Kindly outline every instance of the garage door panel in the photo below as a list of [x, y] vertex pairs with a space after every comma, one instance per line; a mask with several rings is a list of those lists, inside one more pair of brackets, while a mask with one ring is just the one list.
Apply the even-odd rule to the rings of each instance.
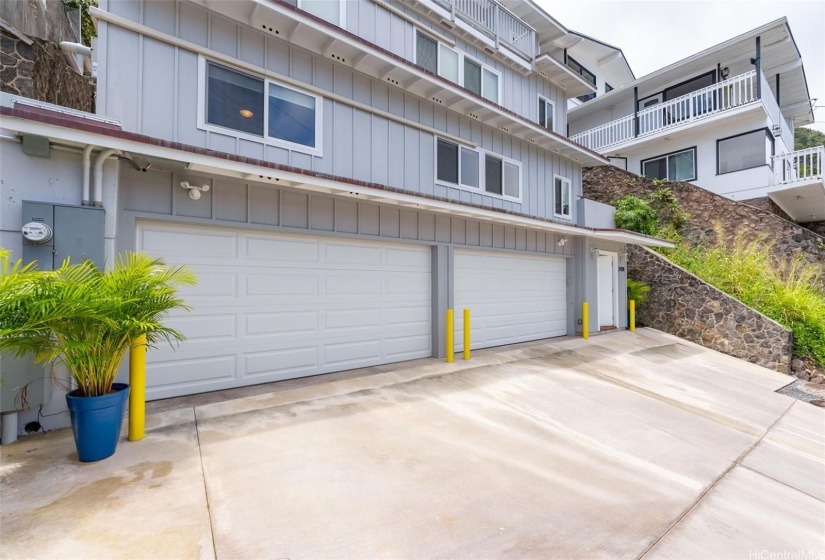
[[566, 308], [566, 263], [563, 259], [522, 255], [511, 253], [486, 253], [482, 251], [455, 251], [455, 279], [454, 288], [456, 315], [456, 340], [458, 350], [463, 349], [463, 322], [460, 318], [464, 308], [470, 308], [472, 317], [472, 344], [474, 349], [563, 335], [567, 333]]
[[278, 239], [248, 236], [246, 241], [245, 248], [245, 257], [249, 259], [255, 259], [263, 261], [268, 264], [280, 262], [299, 262], [304, 263], [319, 262], [319, 249], [317, 241], [310, 241]]
[[[429, 247], [258, 232], [232, 231], [216, 227], [139, 223], [137, 239], [151, 241], [154, 252], [139, 244], [139, 248], [155, 255], [163, 252], [170, 264], [186, 264], [198, 274], [199, 284], [181, 292], [194, 310], [190, 313], [177, 313], [170, 319], [189, 339], [176, 352], [162, 347], [149, 353], [150, 368], [164, 368], [164, 379], [155, 376], [147, 388], [149, 398], [160, 398], [265, 382], [431, 356], [431, 281]], [[188, 250], [195, 245], [210, 247], [214, 236], [222, 243], [220, 252]], [[181, 239], [185, 250], [175, 245]]]
[[308, 346], [282, 350], [250, 353], [244, 355], [244, 377], [247, 378], [270, 374], [282, 374], [286, 372], [297, 374], [315, 371], [318, 366], [318, 346]]

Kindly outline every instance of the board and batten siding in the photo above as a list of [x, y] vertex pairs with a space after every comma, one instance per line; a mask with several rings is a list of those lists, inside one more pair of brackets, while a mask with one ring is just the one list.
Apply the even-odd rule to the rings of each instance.
[[[520, 203], [435, 183], [434, 135], [325, 98], [323, 102], [323, 143], [320, 157], [212, 131], [197, 129], [199, 55], [109, 24], [101, 24], [99, 72], [99, 113], [119, 120], [126, 130], [195, 146], [395, 187], [545, 218], [553, 216], [553, 179], [556, 174], [571, 179], [574, 199], [581, 194], [581, 165], [427, 101], [281, 40], [187, 2], [169, 0], [141, 1], [110, 0], [107, 7], [114, 13], [191, 42], [266, 69], [476, 143], [481, 148], [522, 162], [522, 194]], [[536, 120], [538, 93], [557, 99], [557, 89], [534, 75], [526, 79], [486, 56], [475, 56], [503, 71], [503, 96], [506, 105], [510, 98], [513, 110], [530, 108], [530, 120]], [[359, 10], [382, 9], [369, 0], [358, 0]], [[565, 103], [557, 102], [556, 112], [563, 112]], [[457, 40], [458, 47], [473, 51]], [[571, 219], [575, 224], [575, 203]]]
[[[118, 251], [134, 249], [135, 222], [138, 218], [232, 227], [244, 226], [272, 231], [350, 236], [365, 239], [401, 241], [520, 251], [536, 254], [573, 256], [573, 242], [558, 246], [559, 239], [572, 236], [428, 212], [348, 198], [302, 192], [297, 189], [275, 187], [187, 172], [150, 171], [143, 173], [121, 166], [119, 184]], [[179, 185], [184, 180], [212, 187], [194, 202]]]

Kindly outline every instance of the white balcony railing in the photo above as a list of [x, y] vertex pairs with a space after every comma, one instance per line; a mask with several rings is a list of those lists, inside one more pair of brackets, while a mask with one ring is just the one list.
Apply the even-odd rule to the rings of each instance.
[[[706, 118], [759, 100], [757, 95], [756, 72], [751, 71], [676, 98], [642, 109], [635, 115], [629, 115], [570, 137], [572, 141], [598, 152], [625, 142]], [[765, 82], [762, 87], [763, 96], [771, 91]]]
[[503, 6], [493, 0], [433, 0], [438, 4], [450, 12], [455, 14], [479, 31], [498, 43], [502, 42], [530, 60], [537, 54], [537, 47], [535, 30]]
[[772, 157], [775, 185], [786, 184], [802, 181], [823, 180], [823, 166], [825, 158], [825, 146], [814, 147], [778, 155]]

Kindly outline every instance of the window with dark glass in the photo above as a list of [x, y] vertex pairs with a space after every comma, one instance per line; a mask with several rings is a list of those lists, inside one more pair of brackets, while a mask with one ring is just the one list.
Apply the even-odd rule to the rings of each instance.
[[539, 124], [543, 127], [549, 130], [554, 130], [554, 105], [543, 98], [539, 98]]
[[596, 76], [571, 57], [568, 56], [568, 66], [578, 74], [582, 76], [585, 80], [596, 86]]
[[438, 74], [438, 42], [422, 33], [418, 32], [416, 39], [416, 64], [435, 74]]
[[613, 90], [614, 88], [609, 84], [605, 82], [605, 93], [607, 93]]
[[718, 174], [742, 170], [765, 165], [769, 162], [773, 151], [773, 141], [767, 131], [761, 129], [752, 132], [725, 139], [719, 140], [717, 144]]
[[269, 96], [268, 133], [270, 137], [315, 148], [316, 138], [316, 98], [270, 82], [269, 87]]
[[264, 136], [264, 80], [252, 77], [209, 62], [207, 66], [208, 76], [206, 122], [210, 124], [258, 136]]
[[586, 102], [595, 98], [596, 97], [596, 93], [594, 92], [586, 95], [578, 96], [577, 99], [583, 102]]
[[691, 181], [696, 179], [696, 167], [695, 162], [696, 150], [693, 148], [671, 154], [660, 156], [642, 161], [642, 173], [646, 178], [674, 181]]
[[461, 147], [460, 176], [460, 181], [462, 185], [479, 188], [479, 153], [467, 148]]
[[458, 183], [459, 175], [459, 147], [457, 144], [438, 139], [437, 144], [437, 180], [453, 183]]
[[554, 210], [556, 215], [566, 217], [570, 216], [571, 184], [570, 180], [556, 176], [554, 183]]
[[490, 193], [498, 194], [502, 194], [502, 159], [487, 155], [485, 158], [485, 190]]
[[478, 64], [467, 58], [464, 58], [464, 87], [465, 87], [474, 93], [480, 96], [482, 95], [482, 78], [481, 65]]

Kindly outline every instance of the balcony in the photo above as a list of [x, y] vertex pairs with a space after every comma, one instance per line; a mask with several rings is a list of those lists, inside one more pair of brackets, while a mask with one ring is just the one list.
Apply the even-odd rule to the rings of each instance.
[[494, 0], [429, 0], [449, 13], [454, 22], [458, 18], [495, 43], [496, 48], [503, 44], [530, 62], [537, 53], [536, 31], [503, 6]]
[[794, 220], [801, 223], [825, 220], [825, 184], [823, 180], [825, 159], [825, 145], [810, 148], [773, 156], [772, 160], [773, 176], [773, 184], [769, 189], [768, 196]]
[[764, 76], [760, 75], [761, 84], [757, 84], [757, 76], [755, 70], [725, 80], [682, 96], [640, 110], [634, 115], [629, 115], [570, 137], [572, 141], [598, 152], [602, 152], [620, 145], [665, 131], [686, 126], [699, 121], [752, 104], [761, 103], [774, 124], [777, 136], [781, 136], [787, 145], [793, 145], [793, 133], [783, 118], [781, 112]]
[[803, 183], [823, 181], [823, 159], [825, 159], [825, 146], [814, 147], [778, 155], [772, 157], [772, 166], [774, 173], [774, 185], [789, 185]]

